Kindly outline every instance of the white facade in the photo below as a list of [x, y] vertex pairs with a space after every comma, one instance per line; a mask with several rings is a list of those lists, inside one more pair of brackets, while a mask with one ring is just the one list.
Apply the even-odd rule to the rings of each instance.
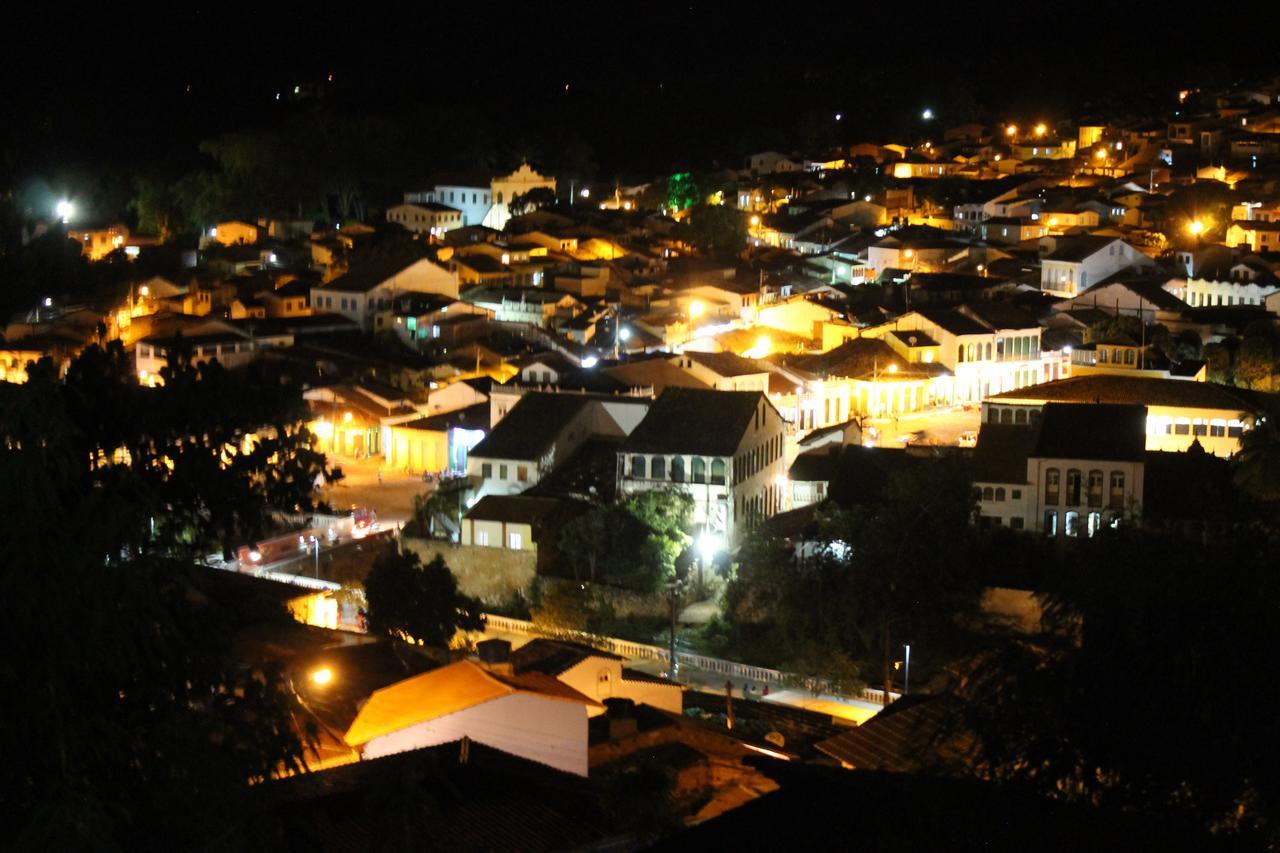
[[621, 698], [676, 714], [683, 713], [682, 687], [677, 682], [659, 683], [646, 680], [628, 680], [623, 673], [623, 660], [609, 657], [588, 657], [558, 675], [557, 679], [582, 694], [602, 704], [599, 708], [588, 708], [589, 717], [605, 713], [604, 700], [612, 698]]
[[442, 184], [423, 192], [406, 193], [404, 199], [405, 203], [432, 203], [446, 205], [461, 212], [461, 226], [480, 225], [485, 219], [492, 205], [492, 190], [487, 187]]
[[456, 275], [424, 258], [410, 265], [368, 289], [343, 289], [347, 276], [340, 277], [329, 283], [311, 289], [312, 313], [336, 313], [354, 320], [365, 330], [373, 329], [375, 312], [388, 310], [397, 296], [412, 292], [437, 294], [458, 299], [459, 287]]
[[584, 777], [588, 775], [588, 706], [567, 700], [517, 692], [371, 739], [361, 749], [365, 760], [460, 740], [464, 737], [502, 751]]
[[1076, 295], [1102, 280], [1129, 267], [1150, 264], [1150, 260], [1138, 250], [1120, 239], [1116, 239], [1080, 260], [1056, 260], [1046, 257], [1041, 260], [1041, 289], [1046, 292], [1065, 297], [1071, 297]]
[[1165, 284], [1164, 289], [1181, 299], [1192, 307], [1232, 306], [1244, 305], [1264, 306], [1268, 296], [1280, 292], [1280, 288], [1273, 284], [1263, 284], [1242, 278], [1222, 281], [1192, 278], [1194, 279], [1174, 279]]
[[386, 215], [387, 221], [399, 224], [409, 231], [420, 234], [425, 233], [437, 235], [463, 226], [463, 213], [454, 208], [440, 209], [413, 203], [405, 203], [388, 208]]

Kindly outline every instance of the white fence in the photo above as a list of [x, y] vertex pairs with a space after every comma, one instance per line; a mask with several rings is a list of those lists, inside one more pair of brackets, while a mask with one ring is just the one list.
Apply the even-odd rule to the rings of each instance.
[[[529, 621], [492, 614], [484, 614], [487, 629], [530, 636], [562, 637], [600, 648], [628, 659], [655, 660], [668, 665], [670, 654], [666, 648], [610, 637], [569, 630], [557, 632], [543, 629]], [[799, 682], [799, 677], [773, 669], [734, 662], [686, 652], [676, 652], [677, 666], [723, 675], [730, 679], [742, 679], [782, 686]], [[864, 688], [856, 695], [846, 697], [880, 705], [884, 704], [884, 690]], [[890, 693], [890, 702], [898, 699], [900, 694]]]

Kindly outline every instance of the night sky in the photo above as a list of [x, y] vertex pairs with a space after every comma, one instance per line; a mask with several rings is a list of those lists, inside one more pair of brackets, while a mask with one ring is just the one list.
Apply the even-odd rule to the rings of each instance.
[[[1277, 15], [1232, 4], [1232, 50], [1203, 51], [1205, 34], [1193, 21], [1142, 11], [1002, 13], [989, 3], [935, 14], [926, 6], [863, 12], [855, 4], [776, 6], [752, 15], [746, 5], [676, 4], [601, 6], [558, 4], [549, 12], [491, 4], [382, 10], [363, 5], [325, 13], [174, 7], [160, 19], [14, 13], [15, 48], [1, 58], [5, 180], [10, 182], [66, 166], [133, 170], [158, 159], [193, 156], [199, 140], [228, 130], [269, 125], [289, 110], [316, 109], [475, 125], [500, 142], [569, 128], [592, 147], [602, 175], [638, 177], [680, 166], [737, 165], [749, 150], [910, 133], [922, 106], [932, 106], [945, 123], [951, 106], [990, 120], [1030, 115], [1064, 118], [1085, 108], [1113, 114], [1146, 93], [1168, 97], [1176, 87], [1207, 79], [1280, 70], [1266, 24]], [[324, 97], [291, 101], [292, 86], [313, 87]]]

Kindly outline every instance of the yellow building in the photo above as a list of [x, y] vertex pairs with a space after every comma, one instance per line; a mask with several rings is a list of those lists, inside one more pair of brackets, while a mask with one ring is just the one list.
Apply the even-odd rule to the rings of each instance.
[[75, 241], [81, 245], [82, 254], [91, 261], [96, 261], [101, 259], [112, 252], [125, 246], [129, 239], [129, 230], [124, 224], [118, 224], [96, 229], [71, 230], [67, 232], [68, 238]]
[[243, 245], [258, 243], [260, 229], [257, 225], [237, 220], [218, 223], [211, 231], [209, 236], [224, 246]]

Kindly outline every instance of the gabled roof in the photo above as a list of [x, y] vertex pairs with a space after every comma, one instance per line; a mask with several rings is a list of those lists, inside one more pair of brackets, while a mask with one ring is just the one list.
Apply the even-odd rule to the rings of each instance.
[[591, 398], [578, 394], [565, 394], [535, 392], [524, 394], [512, 409], [470, 453], [471, 457], [526, 460], [536, 460], [543, 454], [566, 424], [591, 402]]
[[726, 378], [759, 374], [767, 372], [766, 368], [754, 360], [742, 357], [730, 352], [717, 352], [713, 353], [688, 351], [673, 359], [688, 359], [712, 371], [718, 375]]
[[361, 709], [345, 735], [346, 742], [353, 747], [364, 744], [375, 738], [517, 693], [524, 693], [595, 707], [599, 704], [553, 678], [536, 673], [513, 676], [501, 675], [470, 661], [464, 660], [399, 682], [374, 692]]
[[735, 453], [759, 405], [768, 400], [763, 393], [752, 391], [723, 391], [668, 387], [654, 403], [645, 417], [622, 445], [624, 452], [677, 453], [727, 457]]
[[1069, 238], [1059, 238], [1055, 249], [1051, 252], [1044, 256], [1043, 260], [1070, 262], [1080, 262], [1093, 255], [1119, 239], [1115, 237], [1107, 237], [1088, 235]]
[[317, 290], [362, 293], [372, 290], [425, 258], [414, 256], [402, 256], [391, 258], [382, 258], [371, 260], [353, 267], [345, 274], [323, 285], [313, 288]]
[[1094, 374], [1063, 379], [1026, 387], [992, 396], [991, 401], [1022, 400], [1053, 402], [1102, 403], [1213, 409], [1252, 412], [1262, 410], [1258, 394], [1211, 383], [1184, 380], [1127, 376], [1116, 374]]
[[990, 334], [991, 330], [972, 318], [953, 308], [946, 308], [927, 306], [912, 309], [931, 323], [956, 336]]
[[556, 639], [538, 638], [533, 640], [511, 653], [510, 660], [516, 674], [535, 672], [550, 676], [557, 676], [586, 660], [593, 657], [614, 660], [625, 660], [621, 656], [580, 643]]

